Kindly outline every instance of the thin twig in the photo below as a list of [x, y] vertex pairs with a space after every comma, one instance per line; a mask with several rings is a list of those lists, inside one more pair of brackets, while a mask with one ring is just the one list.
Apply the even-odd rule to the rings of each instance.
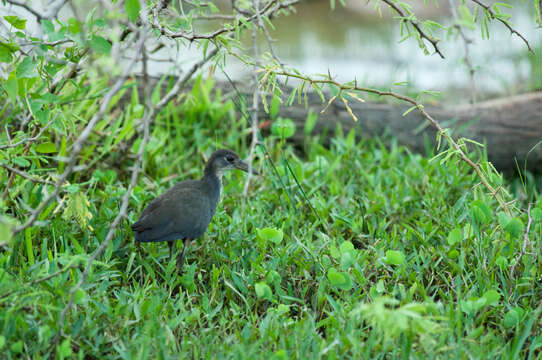
[[531, 225], [533, 220], [531, 216], [531, 204], [529, 204], [527, 210], [528, 222], [523, 234], [523, 243], [522, 248], [510, 270], [510, 278], [512, 282], [514, 279], [514, 275], [516, 266], [519, 264], [523, 256], [524, 255], [529, 244], [529, 233]]
[[15, 0], [5, 0], [5, 2], [24, 9], [35, 17], [37, 21], [41, 23], [42, 20], [56, 18], [60, 10], [65, 4], [69, 0], [58, 0], [52, 3], [47, 6], [48, 10], [44, 13], [41, 12], [31, 7], [24, 2], [19, 1]]
[[529, 51], [534, 54], [534, 52], [531, 47], [530, 44], [524, 36], [513, 28], [509, 23], [509, 22], [500, 17], [497, 16], [494, 12], [489, 5], [485, 4], [478, 0], [470, 0], [472, 1], [484, 9], [490, 17], [492, 19], [498, 20], [500, 22], [513, 34], [519, 37], [526, 45]]
[[[252, 100], [252, 122], [251, 120], [252, 137], [250, 150], [248, 158], [248, 175], [245, 182], [243, 190], [243, 197], [247, 198], [250, 181], [252, 177], [253, 161], [254, 154], [258, 141], [258, 113], [260, 90], [258, 77], [259, 59], [259, 51], [256, 26], [252, 26], [252, 42], [254, 62], [252, 74], [252, 79], [254, 90]], [[253, 4], [254, 10], [260, 21], [261, 19], [259, 13], [259, 0], [253, 0]]]
[[401, 18], [401, 21], [410, 23], [415, 29], [418, 33], [421, 38], [427, 40], [432, 45], [435, 52], [439, 54], [442, 59], [445, 58], [438, 46], [439, 39], [436, 39], [431, 36], [426, 34], [420, 26], [420, 24], [416, 18], [407, 15], [400, 7], [395, 4], [393, 0], [381, 0], [394, 10], [394, 11], [398, 13]]
[[[161, 34], [173, 39], [179, 38], [183, 38], [190, 41], [200, 40], [204, 39], [211, 40], [222, 34], [230, 33], [235, 31], [235, 27], [229, 24], [208, 34], [200, 34], [192, 32], [188, 32], [184, 31], [180, 32], [173, 32], [166, 27], [159, 24], [156, 18], [149, 24], [154, 28], [160, 31]], [[279, 5], [272, 11], [275, 12], [281, 9], [290, 7], [298, 2], [298, 0], [293, 0], [286, 3], [282, 3], [278, 0], [271, 0], [264, 6], [259, 14], [264, 15], [275, 4]], [[256, 14], [255, 14], [246, 19], [247, 22], [251, 22], [258, 18]]]
[[4, 0], [6, 1], [6, 3], [23, 8], [24, 9], [28, 12], [32, 14], [36, 18], [38, 22], [41, 22], [44, 17], [41, 13], [23, 2], [15, 0]]
[[469, 75], [470, 89], [470, 94], [471, 96], [470, 103], [473, 104], [476, 102], [476, 86], [474, 77], [475, 73], [474, 67], [470, 59], [470, 52], [469, 45], [473, 42], [465, 33], [462, 26], [458, 22], [458, 16], [454, 1], [455, 0], [449, 0], [449, 5], [455, 22], [454, 26], [458, 31], [459, 34], [462, 39], [464, 48], [464, 55], [463, 59], [468, 70]]
[[58, 115], [57, 116], [48, 122], [45, 126], [41, 128], [39, 132], [36, 136], [28, 137], [25, 138], [15, 143], [3, 145], [0, 145], [0, 150], [8, 148], [12, 148], [28, 142], [32, 142], [38, 140], [41, 136], [49, 127], [56, 119]]
[[16, 168], [15, 168], [3, 163], [0, 163], [0, 166], [11, 172], [16, 174], [24, 178], [36, 183], [41, 183], [54, 186], [55, 185], [56, 185], [54, 182], [37, 178], [34, 177]]
[[[255, 14], [257, 18], [257, 25], [263, 32], [269, 47], [272, 56], [280, 67], [284, 66], [283, 65], [283, 64], [275, 52], [273, 45], [273, 40], [270, 35], [262, 19], [259, 9], [259, 0], [254, 0]], [[273, 10], [272, 13], [273, 13], [277, 10]]]

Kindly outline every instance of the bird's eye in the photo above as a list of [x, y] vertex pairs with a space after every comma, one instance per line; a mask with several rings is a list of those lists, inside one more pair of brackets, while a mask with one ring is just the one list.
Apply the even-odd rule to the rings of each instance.
[[226, 155], [226, 160], [230, 163], [234, 162], [235, 158], [233, 156], [229, 155], [227, 157]]

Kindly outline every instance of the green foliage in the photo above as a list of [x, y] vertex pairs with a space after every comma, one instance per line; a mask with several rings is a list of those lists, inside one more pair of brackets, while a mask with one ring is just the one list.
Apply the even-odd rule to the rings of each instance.
[[[136, 89], [126, 88], [129, 103], [114, 121], [104, 122], [92, 140], [85, 153], [93, 153], [88, 171], [76, 174], [36, 227], [30, 228], [7, 243], [9, 250], [0, 254], [0, 324], [8, 358], [45, 356], [53, 351], [57, 357], [154, 357], [175, 358], [179, 352], [196, 357], [232, 357], [241, 352], [248, 358], [259, 357], [262, 350], [288, 359], [300, 350], [309, 357], [429, 357], [452, 347], [452, 359], [483, 351], [493, 358], [513, 350], [525, 355], [535, 352], [538, 345], [520, 346], [524, 334], [532, 338], [541, 331], [539, 323], [528, 324], [523, 320], [536, 315], [541, 259], [525, 255], [517, 266], [517, 282], [510, 283], [508, 264], [515, 263], [526, 214], [497, 212], [496, 200], [480, 191], [470, 191], [478, 181], [465, 166], [452, 158], [447, 162], [432, 161], [396, 146], [384, 147], [378, 139], [357, 141], [354, 132], [336, 137], [328, 149], [313, 141], [302, 160], [281, 139], [265, 138], [270, 156], [278, 168], [276, 173], [264, 162], [264, 174], [251, 187], [246, 201], [241, 196], [245, 176], [233, 173], [225, 180], [224, 197], [206, 236], [191, 247], [183, 274], [179, 276], [164, 244], [134, 245], [129, 227], [149, 201], [178, 180], [202, 175], [202, 158], [197, 154], [209, 154], [215, 147], [246, 148], [241, 129], [248, 127], [246, 120], [233, 118], [232, 104], [213, 88], [213, 81], [199, 77], [178, 106], [168, 106], [157, 117], [146, 154], [146, 167], [130, 200], [129, 219], [121, 225], [109, 247], [92, 268], [85, 286], [74, 294], [76, 308], [63, 331], [70, 335], [51, 347], [68, 292], [81, 277], [79, 266], [101, 243], [126, 188], [130, 158], [116, 154], [119, 145], [136, 135], [133, 119], [142, 116]], [[12, 190], [28, 206], [36, 206], [46, 186], [17, 178]], [[27, 170], [39, 176], [39, 169], [58, 166], [37, 149], [34, 156], [23, 155], [18, 148], [9, 148], [9, 153], [27, 162]], [[72, 112], [85, 119], [95, 110], [95, 100], [65, 106], [58, 116], [67, 119]], [[538, 212], [532, 210], [534, 234], [542, 231]], [[31, 286], [31, 282], [65, 268], [70, 270]], [[51, 136], [50, 140], [62, 154], [63, 142]], [[112, 347], [106, 332], [115, 333], [117, 346]], [[308, 197], [295, 190], [294, 175]], [[95, 84], [84, 91], [99, 93], [101, 85]], [[74, 130], [84, 126], [84, 121], [73, 119]], [[539, 236], [530, 238], [535, 248], [540, 246]]]
[[[241, 197], [245, 176], [233, 173], [224, 180], [223, 199], [206, 236], [193, 243], [181, 275], [164, 244], [134, 245], [130, 226], [150, 200], [181, 179], [201, 176], [203, 160], [216, 148], [229, 147], [244, 155], [250, 143], [246, 136], [250, 124], [246, 117], [237, 117], [233, 98], [216, 89], [212, 77], [197, 76], [186, 90], [154, 117], [144, 158], [144, 168], [129, 199], [129, 211], [100, 257], [83, 273], [92, 253], [100, 247], [127, 191], [136, 152], [142, 143], [140, 123], [147, 107], [134, 79], [130, 79], [114, 97], [74, 160], [76, 169], [31, 226], [12, 237], [13, 226], [22, 224], [54, 189], [53, 183], [64, 170], [76, 140], [96, 114], [116, 72], [109, 64], [118, 33], [109, 31], [115, 17], [137, 23], [144, 2], [129, 0], [120, 3], [126, 14], [88, 12], [86, 19], [41, 19], [42, 40], [37, 40], [27, 32], [27, 20], [14, 16], [3, 16], [4, 25], [14, 31], [0, 41], [0, 60], [5, 76], [1, 78], [0, 114], [6, 127], [0, 134], [0, 144], [19, 144], [0, 148], [0, 164], [15, 166], [29, 175], [23, 178], [1, 167], [0, 240], [0, 349], [4, 358], [270, 358], [397, 358], [537, 357], [541, 350], [540, 299], [541, 258], [538, 253], [519, 256], [528, 215], [512, 207], [510, 214], [502, 211], [493, 195], [480, 190], [479, 181], [451, 151], [431, 160], [394, 144], [385, 147], [379, 139], [361, 140], [354, 131], [344, 136], [339, 128], [329, 147], [309, 136], [319, 116], [309, 111], [303, 131], [307, 137], [303, 157], [285, 141], [298, 131], [292, 120], [279, 117], [279, 107], [301, 101], [309, 85], [304, 80], [284, 100], [277, 96], [262, 99], [272, 121], [271, 134], [257, 150], [264, 175], [252, 182], [247, 200]], [[168, 30], [193, 32], [192, 21], [207, 7], [211, 13], [219, 11], [212, 3], [196, 1], [189, 7], [172, 8], [174, 21], [166, 20]], [[240, 28], [255, 26], [243, 17], [234, 23], [235, 37], [221, 36], [199, 43], [204, 54], [210, 44], [219, 45], [225, 54], [238, 46]], [[530, 247], [541, 248], [542, 212], [539, 205], [530, 212], [533, 220]], [[150, 93], [150, 103], [158, 104], [173, 81], [165, 75]], [[460, 8], [462, 25], [487, 28], [487, 19]], [[401, 19], [403, 39], [415, 38], [426, 53], [431, 50], [406, 19]], [[85, 274], [87, 280], [73, 294], [74, 309], [60, 329], [59, 320], [72, 291]], [[348, 100], [364, 101], [355, 94], [331, 86], [329, 91], [349, 109]], [[419, 23], [432, 38], [443, 30], [441, 24], [427, 20]], [[70, 69], [84, 59], [98, 63], [70, 77]], [[264, 72], [266, 91], [274, 88], [276, 73]], [[323, 85], [313, 81], [310, 86], [324, 100]], [[406, 5], [400, 4], [412, 21], [419, 22]], [[497, 3], [494, 10], [501, 19], [507, 20]], [[497, 178], [498, 187], [507, 190], [507, 182]], [[510, 275], [510, 265], [515, 264], [516, 277]], [[38, 137], [37, 141], [27, 142], [29, 135]], [[530, 196], [540, 205], [538, 193]]]

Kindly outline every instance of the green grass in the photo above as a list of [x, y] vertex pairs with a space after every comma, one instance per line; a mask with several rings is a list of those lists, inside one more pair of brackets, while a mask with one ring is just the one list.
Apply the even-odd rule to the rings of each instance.
[[[202, 175], [203, 154], [208, 155], [217, 147], [231, 147], [245, 156], [248, 152], [247, 121], [235, 118], [233, 103], [212, 92], [212, 82], [197, 81], [192, 92], [177, 105], [170, 104], [156, 120], [146, 154], [145, 169], [131, 198], [129, 213], [102, 257], [96, 262], [63, 328], [67, 336], [56, 348], [50, 344], [58, 329], [58, 319], [81, 272], [79, 266], [102, 242], [128, 185], [132, 156], [139, 144], [135, 137], [137, 95], [113, 122], [106, 118], [85, 153], [91, 166], [72, 177], [61, 207], [57, 201], [45, 212], [37, 225], [16, 236], [0, 255], [0, 350], [4, 358], [101, 358], [139, 359], [218, 358], [333, 359], [337, 358], [406, 359], [495, 359], [538, 358], [542, 356], [540, 301], [542, 297], [541, 235], [542, 203], [534, 189], [527, 196], [533, 203], [530, 246], [517, 266], [514, 279], [510, 279], [510, 267], [520, 253], [527, 215], [516, 209], [510, 217], [499, 210], [496, 201], [484, 193], [468, 166], [452, 158], [445, 164], [408, 151], [391, 140], [365, 139], [357, 142], [354, 133], [342, 135], [340, 130], [328, 149], [316, 137], [307, 140], [303, 157], [285, 142], [271, 135], [265, 139], [270, 158], [258, 153], [263, 175], [252, 182], [248, 198], [241, 197], [246, 174], [234, 173], [227, 176], [222, 200], [206, 235], [191, 246], [182, 275], [178, 275], [165, 244], [135, 244], [129, 227], [149, 201], [179, 180]], [[43, 196], [44, 188], [17, 177], [8, 200], [2, 204], [2, 213], [23, 220], [28, 206], [35, 207]], [[62, 109], [77, 130], [96, 108], [95, 100], [71, 105]], [[57, 163], [27, 156], [33, 175], [56, 169]], [[70, 264], [75, 268], [32, 286], [31, 282]], [[0, 183], [6, 184], [7, 172], [1, 170]], [[516, 203], [516, 208], [527, 208], [525, 199]], [[509, 180], [497, 179], [506, 188]], [[57, 129], [57, 141], [64, 135]]]

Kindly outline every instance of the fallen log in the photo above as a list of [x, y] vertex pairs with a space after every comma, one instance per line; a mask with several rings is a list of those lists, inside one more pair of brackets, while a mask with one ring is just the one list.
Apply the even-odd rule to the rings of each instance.
[[[542, 146], [536, 146], [542, 139], [542, 91], [481, 102], [476, 104], [446, 107], [436, 106], [425, 106], [426, 111], [444, 126], [450, 128], [455, 139], [462, 136], [486, 145], [488, 157], [497, 169], [506, 172], [517, 171], [516, 160], [522, 169], [528, 154], [527, 169], [537, 172], [542, 171]], [[295, 104], [289, 107], [282, 106], [279, 112], [279, 116], [292, 119], [299, 130], [303, 129], [309, 111], [317, 113], [318, 119], [311, 134], [327, 134], [327, 138], [333, 135], [338, 123], [345, 133], [352, 129], [356, 129], [356, 133], [366, 137], [391, 134], [397, 138], [399, 144], [404, 145], [417, 152], [425, 152], [426, 138], [436, 144], [436, 132], [426, 121], [418, 111], [414, 110], [403, 116], [405, 112], [410, 108], [410, 104], [396, 104], [373, 102], [362, 103], [350, 101], [349, 105], [358, 119], [354, 120], [347, 111], [342, 101], [334, 101], [323, 114], [319, 114], [325, 105], [316, 94], [309, 94], [307, 109], [304, 104]], [[302, 131], [298, 130], [291, 140], [297, 143], [303, 143], [305, 135]]]

